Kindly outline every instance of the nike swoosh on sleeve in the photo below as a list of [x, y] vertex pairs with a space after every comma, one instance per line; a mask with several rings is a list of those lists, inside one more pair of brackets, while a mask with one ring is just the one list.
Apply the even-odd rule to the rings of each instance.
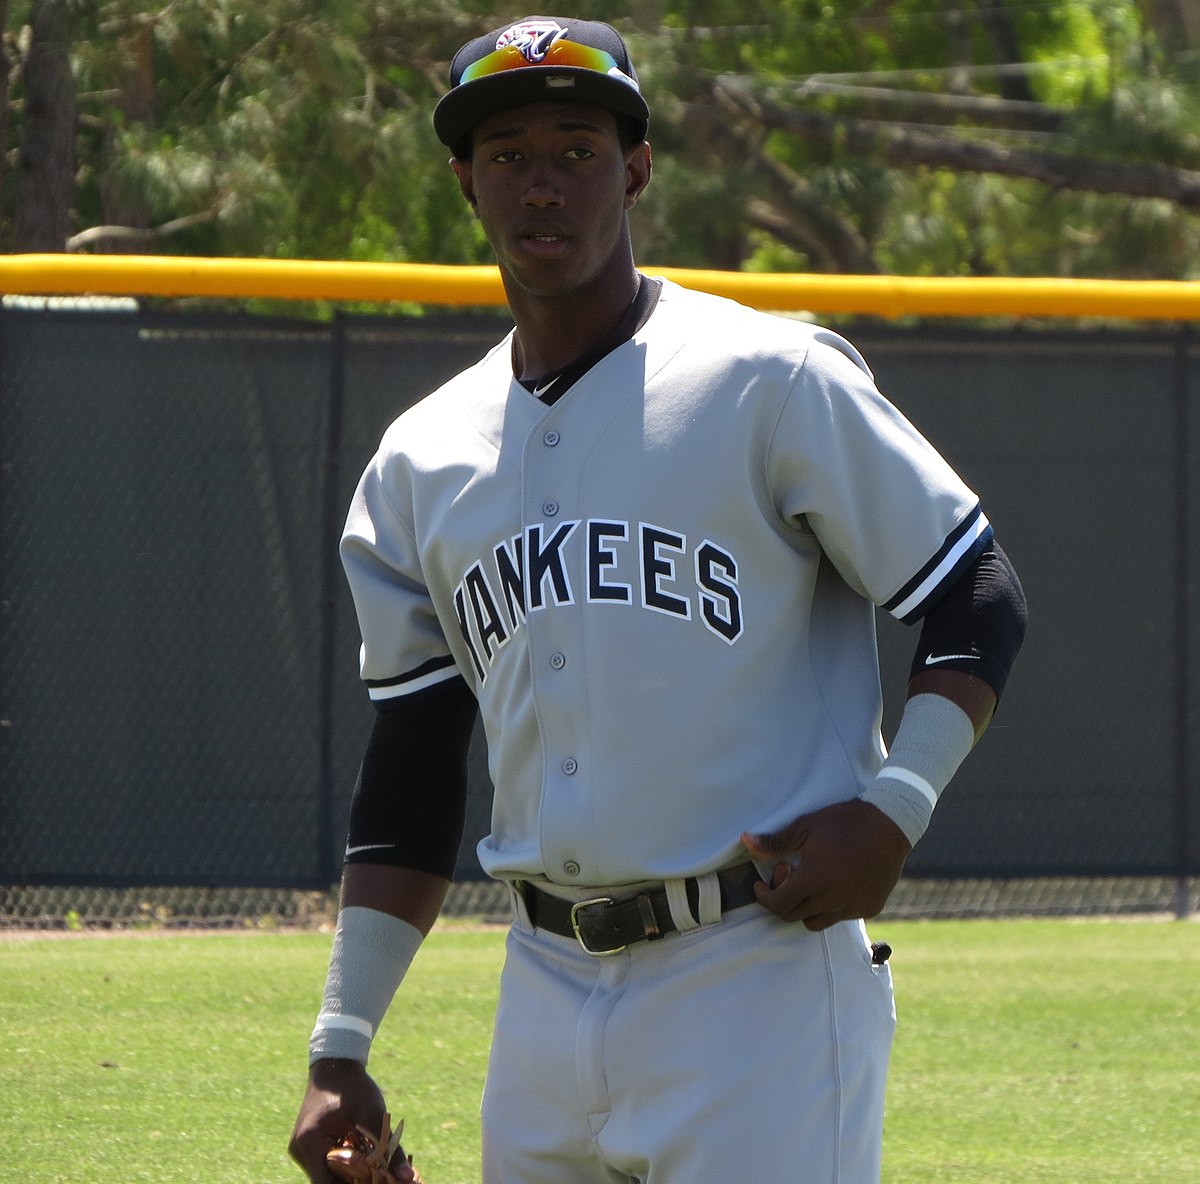
[[924, 661], [924, 666], [932, 666], [944, 662], [960, 660], [975, 661], [979, 660], [979, 656], [970, 654], [949, 654], [951, 655], [933, 656], [927, 656]]
[[381, 843], [379, 844], [370, 844], [347, 847], [344, 853], [346, 857], [366, 851], [373, 850], [390, 849], [396, 845], [389, 843]]

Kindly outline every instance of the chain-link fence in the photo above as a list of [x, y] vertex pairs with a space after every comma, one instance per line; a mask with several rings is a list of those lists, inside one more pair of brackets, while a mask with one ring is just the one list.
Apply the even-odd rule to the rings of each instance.
[[[33, 931], [243, 930], [332, 929], [336, 920], [337, 892], [275, 889], [52, 886], [48, 887], [0, 887], [0, 932]], [[982, 917], [1058, 916], [1063, 917], [1146, 915], [1183, 917], [1193, 915], [1200, 897], [1200, 879], [1162, 877], [1078, 877], [1023, 879], [992, 878], [951, 880], [905, 877], [897, 887], [880, 919], [962, 919]], [[490, 880], [460, 880], [452, 886], [442, 916], [484, 924], [506, 924], [511, 917], [507, 888]]]
[[[507, 327], [502, 318], [340, 319], [331, 324], [172, 313], [7, 311], [0, 314], [0, 885], [0, 924], [319, 923], [330, 911], [350, 789], [372, 714], [356, 678], [357, 629], [336, 556], [336, 540], [351, 492], [384, 427], [399, 411], [487, 349]], [[1194, 727], [1197, 603], [1192, 551], [1197, 506], [1197, 355], [1190, 333], [904, 330], [864, 324], [844, 330], [865, 352], [883, 387], [976, 487], [1030, 595], [1031, 626], [1024, 654], [996, 722], [941, 806], [892, 908], [929, 914], [1178, 910], [1200, 874], [1200, 797]], [[475, 741], [469, 823], [453, 908], [472, 915], [504, 912], [505, 900], [480, 879], [473, 844], [486, 831], [490, 794], [479, 740]], [[890, 707], [899, 700], [915, 635], [884, 619], [880, 639]]]

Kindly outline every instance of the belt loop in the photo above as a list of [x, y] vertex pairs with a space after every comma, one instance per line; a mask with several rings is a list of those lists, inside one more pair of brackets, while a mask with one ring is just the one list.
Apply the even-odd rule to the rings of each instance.
[[532, 892], [528, 898], [524, 890], [524, 881], [517, 880], [508, 882], [511, 906], [514, 917], [530, 928], [536, 928], [534, 916], [535, 908], [532, 897]]
[[643, 892], [636, 897], [636, 901], [644, 935], [647, 940], [656, 940], [664, 936], [654, 911], [653, 902], [649, 893]]
[[714, 872], [697, 877], [698, 891], [697, 915], [701, 926], [716, 925], [722, 918], [721, 888], [718, 874]]
[[700, 923], [692, 913], [687, 897], [687, 880], [673, 879], [665, 882], [665, 889], [671, 916], [678, 930], [682, 932], [696, 929], [700, 927]]

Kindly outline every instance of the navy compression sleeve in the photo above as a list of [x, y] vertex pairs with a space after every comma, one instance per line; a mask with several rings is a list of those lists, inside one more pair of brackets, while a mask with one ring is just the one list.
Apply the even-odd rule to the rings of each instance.
[[1023, 641], [1027, 622], [1027, 606], [1024, 593], [1011, 563], [994, 538], [971, 566], [955, 582], [925, 616], [909, 676], [931, 669], [955, 669], [981, 677], [1001, 697], [1011, 668]]
[[467, 793], [467, 751], [476, 714], [476, 701], [464, 681], [459, 677], [423, 691], [377, 704], [377, 714], [352, 797], [346, 863], [377, 863], [416, 869], [452, 879], [463, 834]]

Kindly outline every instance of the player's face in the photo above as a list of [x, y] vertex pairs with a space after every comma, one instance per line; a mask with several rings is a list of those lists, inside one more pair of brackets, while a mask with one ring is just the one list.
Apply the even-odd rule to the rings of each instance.
[[461, 188], [477, 214], [510, 288], [537, 297], [556, 297], [579, 291], [623, 272], [626, 277], [632, 265], [626, 216], [650, 178], [649, 146], [621, 147], [615, 117], [604, 109], [581, 104], [537, 103], [496, 114], [476, 127], [471, 160], [453, 162]]

